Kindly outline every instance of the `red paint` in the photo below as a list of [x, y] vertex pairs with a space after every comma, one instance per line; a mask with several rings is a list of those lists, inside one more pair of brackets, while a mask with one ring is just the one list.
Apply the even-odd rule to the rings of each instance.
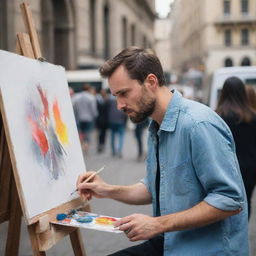
[[31, 126], [32, 130], [32, 136], [34, 140], [40, 148], [43, 155], [44, 155], [48, 152], [49, 148], [48, 140], [47, 139], [45, 134], [42, 129], [41, 130], [39, 126], [33, 119], [32, 121], [31, 117], [28, 117], [28, 120]]
[[37, 88], [41, 98], [41, 100], [43, 104], [44, 110], [43, 115], [46, 122], [47, 117], [48, 119], [49, 117], [49, 106], [47, 98], [45, 94], [45, 93], [39, 85]]

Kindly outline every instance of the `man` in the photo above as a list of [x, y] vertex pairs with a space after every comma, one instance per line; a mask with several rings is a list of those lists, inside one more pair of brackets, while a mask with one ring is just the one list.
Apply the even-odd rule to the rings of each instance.
[[130, 241], [148, 240], [140, 245], [120, 251], [112, 255], [141, 255], [202, 256], [231, 255], [244, 256], [248, 255], [247, 216], [247, 208], [244, 189], [235, 152], [235, 146], [230, 130], [224, 122], [214, 111], [199, 103], [183, 98], [177, 91], [171, 92], [164, 84], [164, 77], [161, 65], [158, 59], [151, 51], [132, 47], [124, 50], [112, 59], [107, 61], [100, 69], [102, 75], [108, 77], [111, 92], [117, 99], [118, 108], [125, 112], [134, 123], [140, 122], [149, 116], [153, 119], [149, 127], [147, 170], [146, 178], [140, 182], [129, 186], [120, 186], [107, 184], [97, 175], [90, 184], [83, 182], [92, 172], [85, 173], [78, 178], [77, 187], [82, 197], [90, 200], [92, 196], [100, 198], [110, 198], [130, 204], [153, 204], [154, 217], [139, 214], [134, 214], [123, 218], [116, 222], [116, 227], [125, 232]]
[[89, 84], [85, 84], [83, 88], [83, 91], [78, 94], [76, 98], [73, 102], [73, 105], [74, 111], [78, 120], [79, 124], [78, 126], [81, 134], [82, 134], [82, 139], [81, 143], [84, 150], [87, 151], [89, 146], [91, 135], [91, 133], [94, 127], [94, 122], [98, 114], [96, 99], [95, 94], [94, 96], [92, 92], [92, 88]]

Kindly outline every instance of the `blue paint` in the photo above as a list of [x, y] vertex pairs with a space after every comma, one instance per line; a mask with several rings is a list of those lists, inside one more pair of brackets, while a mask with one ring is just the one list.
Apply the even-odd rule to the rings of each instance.
[[82, 223], [89, 223], [93, 221], [93, 218], [88, 216], [83, 216], [85, 217], [80, 217], [75, 220]]
[[67, 214], [61, 213], [56, 215], [56, 219], [59, 221], [64, 220], [67, 216]]
[[77, 210], [73, 209], [69, 211], [68, 215], [72, 215], [76, 214]]

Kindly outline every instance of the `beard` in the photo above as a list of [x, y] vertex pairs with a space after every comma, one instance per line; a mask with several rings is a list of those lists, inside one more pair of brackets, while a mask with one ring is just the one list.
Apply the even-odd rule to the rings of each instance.
[[[147, 94], [144, 94], [138, 102], [138, 107], [139, 111], [131, 111], [133, 112], [132, 114], [134, 115], [129, 116], [130, 120], [134, 123], [139, 123], [145, 120], [150, 116], [151, 116], [154, 111], [156, 103], [156, 99], [152, 97], [148, 97]], [[124, 110], [124, 112], [127, 112], [127, 110]]]

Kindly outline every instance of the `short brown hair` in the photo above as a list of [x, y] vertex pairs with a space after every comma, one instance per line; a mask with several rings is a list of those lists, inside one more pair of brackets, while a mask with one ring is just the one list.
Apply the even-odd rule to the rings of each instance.
[[137, 47], [133, 46], [123, 50], [117, 55], [113, 58], [106, 61], [99, 69], [101, 76], [106, 77], [110, 77], [119, 66], [123, 65], [126, 69], [130, 78], [137, 80], [141, 85], [145, 81], [146, 77], [150, 74], [154, 74], [158, 79], [159, 86], [165, 85], [165, 80], [163, 71], [162, 66], [158, 58], [151, 49], [144, 49]]

